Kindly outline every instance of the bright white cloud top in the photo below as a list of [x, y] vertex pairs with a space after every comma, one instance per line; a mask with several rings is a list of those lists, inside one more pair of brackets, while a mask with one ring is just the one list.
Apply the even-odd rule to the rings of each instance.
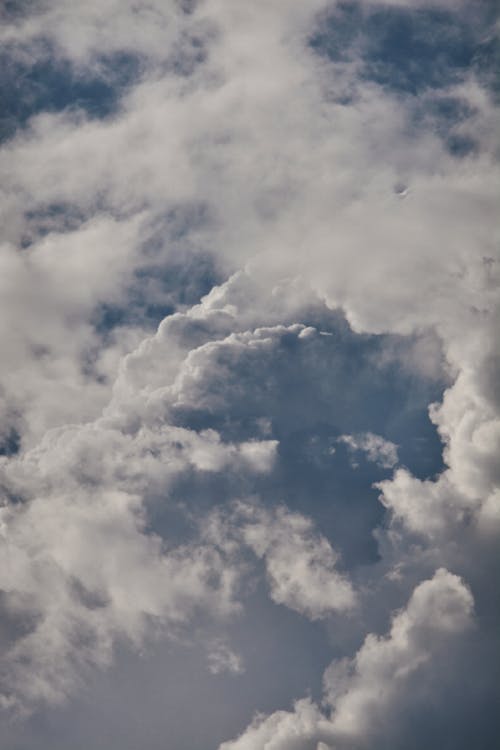
[[495, 598], [500, 546], [500, 454], [498, 12], [495, 2], [428, 0], [159, 0], [32, 3], [12, 0], [0, 8], [3, 111], [0, 115], [0, 343], [0, 745], [18, 750], [58, 748], [236, 750], [346, 750], [355, 748], [492, 747], [498, 730], [496, 675], [500, 613]]

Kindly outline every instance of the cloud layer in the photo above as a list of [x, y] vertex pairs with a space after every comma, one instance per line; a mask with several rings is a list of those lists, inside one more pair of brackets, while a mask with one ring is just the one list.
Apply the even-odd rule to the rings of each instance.
[[[450, 736], [456, 748], [492, 746], [498, 615], [493, 586], [500, 528], [500, 436], [498, 190], [498, 10], [492, 2], [429, 0], [234, 3], [226, 0], [70, 3], [8, 2], [0, 11], [5, 109], [0, 120], [1, 215], [0, 294], [0, 697], [6, 746], [25, 749], [66, 746], [114, 747], [164, 747], [169, 726], [172, 747], [260, 750], [439, 746]], [[128, 690], [136, 711], [102, 717], [82, 696], [92, 682], [105, 704]], [[163, 702], [153, 711], [144, 696], [156, 679]], [[199, 723], [183, 719], [188, 702]], [[188, 698], [179, 686], [193, 673]], [[222, 699], [208, 701], [216, 683]]]

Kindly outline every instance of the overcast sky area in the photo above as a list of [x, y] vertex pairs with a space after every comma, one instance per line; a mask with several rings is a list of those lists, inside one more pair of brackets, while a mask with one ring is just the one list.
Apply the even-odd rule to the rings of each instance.
[[500, 341], [500, 137], [500, 12], [497, 0], [3, 0], [0, 9], [0, 747], [11, 750], [492, 750], [500, 734]]

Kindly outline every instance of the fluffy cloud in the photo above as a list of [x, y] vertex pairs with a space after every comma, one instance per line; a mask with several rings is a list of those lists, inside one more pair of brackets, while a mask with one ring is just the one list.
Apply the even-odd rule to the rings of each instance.
[[[170, 484], [184, 472], [267, 472], [272, 465], [276, 441], [224, 443], [214, 430], [196, 431], [166, 425], [161, 419], [148, 417], [144, 398], [140, 418], [137, 399], [133, 416], [137, 426], [124, 429], [124, 417], [108, 415], [86, 425], [64, 426], [46, 432], [42, 441], [31, 450], [2, 461], [2, 583], [4, 609], [18, 626], [7, 648], [2, 675], [3, 704], [24, 707], [40, 700], [51, 702], [65, 698], [87, 665], [110, 663], [114, 640], [122, 638], [139, 645], [152, 629], [174, 629], [201, 610], [220, 617], [237, 611], [234, 595], [238, 576], [238, 564], [225, 559], [214, 547], [195, 541], [190, 545], [168, 544], [149, 528], [145, 494], [157, 492], [168, 496]], [[29, 622], [26, 632], [19, 624]]]
[[239, 739], [221, 744], [221, 750], [284, 750], [291, 747], [301, 750], [309, 750], [326, 747], [336, 748], [365, 747], [376, 741], [384, 741], [384, 730], [397, 719], [396, 714], [404, 703], [405, 692], [409, 691], [408, 683], [413, 673], [420, 671], [432, 671], [432, 659], [438, 656], [452, 637], [460, 636], [471, 625], [473, 604], [471, 593], [458, 577], [441, 568], [433, 578], [423, 582], [415, 589], [406, 607], [394, 616], [389, 634], [383, 638], [370, 633], [354, 658], [335, 662], [326, 670], [324, 681], [326, 702], [331, 705], [331, 714], [327, 716], [308, 700], [297, 701], [293, 712], [280, 711], [268, 717], [258, 717]]
[[[451, 569], [470, 583], [484, 631], [499, 613], [489, 611], [486, 572], [499, 530], [498, 189], [498, 133], [491, 65], [496, 14], [491, 5], [437, 0], [374, 2], [158, 2], [60, 3], [50, 0], [36, 8], [30, 3], [7, 3], [0, 38], [19, 74], [21, 112], [1, 134], [0, 379], [2, 530], [0, 589], [3, 703], [7, 706], [59, 701], [92, 666], [109, 664], [116, 642], [142, 643], [150, 632], [188, 633], [203, 616], [230, 616], [239, 608], [237, 592], [250, 557], [260, 562], [271, 600], [330, 628], [335, 614], [334, 652], [351, 653], [364, 641], [353, 660], [337, 662], [325, 676], [325, 695], [333, 707], [328, 717], [310, 700], [258, 720], [230, 748], [320, 748], [369, 743], [368, 718], [383, 733], [411, 684], [424, 698], [434, 679], [433, 663], [471, 619], [471, 593]], [[383, 416], [387, 391], [407, 390], [400, 422], [426, 398], [432, 380], [429, 414], [443, 444], [443, 470], [417, 472], [409, 463], [404, 431]], [[379, 545], [369, 566], [353, 555], [343, 572], [337, 549], [358, 543], [359, 529]], [[240, 670], [232, 644], [216, 636], [209, 659], [213, 672]], [[353, 476], [339, 465], [338, 440], [376, 464]], [[162, 516], [181, 506], [192, 526], [184, 536]], [[375, 636], [391, 611], [410, 598], [384, 638]], [[107, 107], [100, 106], [94, 87], [114, 92]], [[365, 481], [362, 504], [351, 488], [361, 475]], [[234, 506], [235, 498], [256, 496], [261, 500]], [[382, 506], [376, 507], [371, 482], [376, 481]], [[408, 41], [404, 60], [394, 38]], [[365, 513], [371, 525], [355, 523]]]
[[326, 538], [317, 533], [310, 519], [296, 513], [292, 513], [282, 506], [271, 512], [255, 504], [239, 502], [235, 506], [227, 528], [227, 519], [215, 515], [209, 527], [210, 537], [226, 544], [229, 539], [235, 539], [249, 547], [259, 559], [264, 561], [272, 599], [312, 619], [320, 619], [333, 612], [351, 610], [356, 602], [356, 594], [348, 578], [336, 569], [338, 556]]
[[326, 728], [323, 734], [329, 735], [329, 724], [315, 705], [308, 700], [297, 701], [293, 712], [279, 711], [269, 717], [256, 717], [254, 722], [241, 737], [234, 741], [224, 743], [220, 746], [220, 750], [257, 750], [257, 748], [267, 750], [284, 750], [288, 748], [296, 750], [323, 750], [324, 745], [317, 740], [321, 734], [321, 724]]
[[384, 639], [369, 634], [352, 662], [334, 663], [325, 673], [325, 686], [328, 700], [334, 707], [332, 722], [336, 730], [341, 734], [367, 736], [380, 719], [391, 721], [391, 712], [399, 699], [406, 680], [441, 650], [451, 636], [463, 632], [471, 623], [473, 600], [470, 592], [461, 580], [444, 569], [439, 569], [432, 579], [423, 582], [415, 589], [406, 608], [394, 617], [390, 632]]
[[101, 493], [98, 506], [86, 497], [74, 497], [70, 508], [65, 498], [52, 497], [50, 502], [43, 498], [33, 502], [26, 512], [3, 514], [2, 581], [5, 608], [15, 622], [28, 624], [7, 647], [2, 667], [2, 704], [22, 710], [38, 702], [60, 702], [76, 687], [83, 671], [91, 665], [108, 666], [112, 657], [113, 640], [122, 637], [139, 646], [148, 628], [156, 622], [162, 627], [176, 627], [200, 607], [223, 614], [231, 611], [231, 593], [234, 575], [210, 549], [164, 551], [159, 538], [144, 533], [136, 499], [122, 493]]
[[346, 445], [354, 451], [362, 451], [366, 453], [368, 460], [378, 463], [384, 468], [392, 468], [398, 463], [397, 450], [397, 446], [392, 442], [372, 433], [366, 433], [357, 436], [347, 435], [340, 436], [338, 440]]

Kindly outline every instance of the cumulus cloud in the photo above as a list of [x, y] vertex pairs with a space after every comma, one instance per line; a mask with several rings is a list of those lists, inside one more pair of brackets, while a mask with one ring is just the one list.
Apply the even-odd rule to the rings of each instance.
[[318, 739], [321, 724], [325, 725], [326, 733], [329, 729], [328, 722], [313, 703], [306, 699], [295, 703], [294, 712], [279, 711], [267, 718], [257, 716], [253, 724], [236, 740], [224, 743], [220, 746], [220, 750], [256, 750], [261, 747], [267, 750], [284, 750], [288, 748], [295, 750], [317, 750], [321, 745]]
[[[435, 679], [434, 660], [453, 673], [455, 652], [447, 646], [467, 629], [476, 601], [479, 628], [493, 650], [488, 623], [499, 622], [487, 587], [499, 526], [498, 185], [497, 89], [493, 62], [498, 14], [493, 4], [428, 0], [233, 3], [228, 0], [47, 3], [8, 3], [1, 9], [0, 39], [12, 65], [0, 77], [9, 92], [11, 69], [19, 82], [19, 103], [0, 124], [1, 216], [0, 279], [0, 470], [1, 474], [0, 675], [3, 706], [25, 707], [61, 701], [98, 666], [109, 666], [118, 644], [139, 646], [155, 634], [203, 640], [206, 621], [241, 614], [244, 621], [273, 610], [328, 631], [336, 660], [325, 676], [325, 711], [309, 698], [282, 712], [282, 696], [227, 748], [312, 749], [370, 746], [371, 730], [391, 748], [390, 720], [402, 735], [409, 688], [425, 702]], [[207, 637], [209, 668], [220, 677], [253, 661], [240, 645], [213, 633]], [[344, 470], [339, 443], [367, 458], [356, 473]], [[248, 591], [252, 577], [266, 579], [266, 603]], [[477, 678], [485, 670], [477, 660], [469, 666]], [[447, 695], [440, 692], [435, 705], [447, 707]]]
[[398, 701], [400, 690], [404, 690], [404, 684], [411, 674], [422, 667], [441, 648], [445, 648], [447, 640], [454, 634], [461, 634], [471, 623], [473, 601], [471, 593], [460, 579], [441, 568], [432, 579], [422, 582], [414, 591], [406, 608], [394, 617], [390, 632], [384, 639], [370, 634], [352, 662], [334, 663], [325, 673], [325, 687], [329, 702], [334, 705], [333, 723], [336, 730], [347, 735], [368, 735], [380, 716], [390, 721], [390, 707]]
[[235, 574], [214, 551], [204, 547], [164, 550], [160, 538], [145, 532], [138, 498], [125, 493], [100, 491], [93, 501], [88, 494], [73, 495], [71, 502], [64, 496], [41, 497], [31, 502], [29, 509], [2, 513], [2, 589], [5, 593], [4, 605], [16, 622], [28, 622], [30, 627], [18, 630], [4, 655], [2, 674], [3, 704], [24, 707], [39, 701], [61, 701], [73, 690], [84, 668], [92, 664], [104, 666], [111, 661], [113, 641], [120, 636], [139, 646], [150, 626], [157, 622], [160, 626], [175, 627], [200, 608], [222, 614], [231, 612]]
[[220, 746], [221, 750], [248, 750], [258, 749], [279, 750], [292, 747], [301, 750], [320, 747], [343, 748], [368, 746], [373, 741], [384, 741], [384, 724], [397, 723], [400, 707], [409, 688], [408, 683], [413, 673], [432, 669], [432, 659], [445, 649], [450, 638], [459, 636], [470, 627], [472, 620], [473, 600], [470, 592], [461, 579], [441, 568], [432, 578], [423, 582], [416, 587], [406, 607], [394, 616], [389, 634], [383, 638], [370, 633], [354, 658], [333, 662], [324, 675], [325, 700], [332, 710], [328, 716], [309, 700], [301, 700], [295, 704], [293, 712], [279, 711], [268, 717], [257, 717], [247, 730], [236, 740], [224, 743]]
[[338, 441], [345, 444], [353, 451], [362, 451], [366, 453], [368, 460], [378, 464], [383, 468], [392, 468], [398, 463], [397, 447], [394, 443], [372, 433], [366, 433], [357, 436], [349, 435], [341, 435], [338, 439]]
[[335, 611], [347, 611], [353, 608], [356, 602], [356, 594], [348, 578], [337, 570], [338, 555], [333, 549], [327, 539], [316, 531], [311, 520], [299, 514], [290, 512], [285, 506], [279, 506], [273, 513], [254, 503], [239, 502], [235, 505], [228, 529], [226, 519], [215, 515], [209, 528], [210, 536], [221, 541], [234, 537], [250, 548], [256, 556], [264, 561], [272, 599], [312, 619], [320, 619]]
[[110, 413], [90, 424], [59, 427], [45, 433], [43, 440], [31, 450], [2, 461], [2, 587], [6, 609], [16, 621], [30, 621], [27, 633], [20, 628], [7, 648], [2, 677], [3, 703], [24, 706], [40, 700], [51, 702], [61, 700], [71, 691], [83, 668], [90, 663], [104, 665], [111, 661], [114, 640], [124, 638], [139, 646], [152, 627], [174, 628], [202, 609], [217, 616], [229, 615], [238, 609], [234, 596], [238, 575], [237, 562], [227, 560], [212, 546], [194, 542], [192, 546], [166, 542], [149, 528], [145, 496], [155, 491], [168, 494], [170, 484], [184, 472], [267, 472], [271, 467], [276, 446], [275, 441], [224, 443], [214, 430], [195, 431], [168, 425], [158, 419], [158, 411], [148, 418], [145, 399], [134, 403], [135, 427], [124, 428], [124, 415]]

